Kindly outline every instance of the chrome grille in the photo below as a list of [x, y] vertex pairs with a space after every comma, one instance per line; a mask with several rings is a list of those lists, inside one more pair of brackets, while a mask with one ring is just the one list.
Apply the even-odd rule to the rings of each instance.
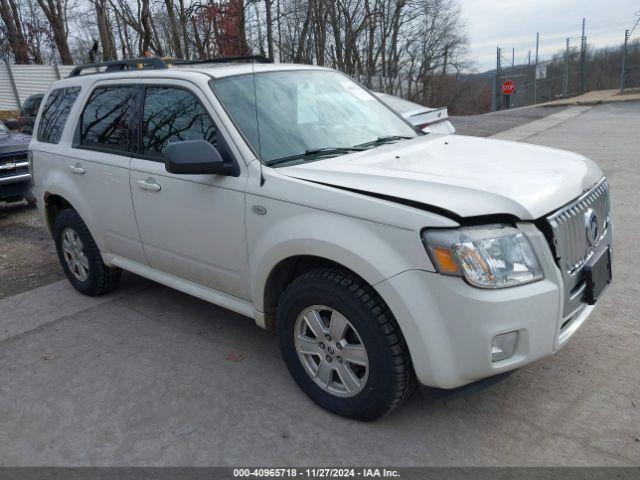
[[21, 152], [14, 152], [6, 154], [0, 154], [0, 164], [9, 163], [15, 163], [20, 162], [27, 161], [27, 154], [26, 150]]
[[10, 177], [21, 174], [28, 173], [28, 167], [27, 152], [17, 152], [9, 154], [0, 155], [0, 177]]
[[553, 247], [558, 265], [561, 270], [564, 282], [565, 292], [565, 305], [564, 314], [568, 315], [583, 302], [584, 287], [583, 268], [585, 264], [603, 240], [609, 234], [610, 224], [610, 209], [609, 190], [607, 181], [604, 177], [598, 184], [573, 202], [547, 217], [547, 221], [551, 228]]

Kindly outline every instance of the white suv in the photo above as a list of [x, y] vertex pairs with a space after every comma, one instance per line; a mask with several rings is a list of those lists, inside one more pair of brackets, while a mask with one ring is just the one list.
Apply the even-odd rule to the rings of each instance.
[[339, 72], [319, 67], [246, 61], [172, 64], [154, 58], [77, 67], [70, 77], [55, 83], [46, 96], [29, 151], [36, 202], [57, 244], [59, 258], [70, 283], [83, 294], [100, 295], [115, 288], [122, 268], [253, 318], [258, 326], [277, 332], [286, 364], [296, 382], [312, 400], [335, 413], [359, 419], [376, 419], [393, 410], [410, 392], [416, 378], [420, 385], [451, 389], [507, 372], [558, 351], [584, 322], [611, 279], [611, 229], [607, 180], [592, 161], [573, 153], [519, 143], [419, 132], [364, 88]]

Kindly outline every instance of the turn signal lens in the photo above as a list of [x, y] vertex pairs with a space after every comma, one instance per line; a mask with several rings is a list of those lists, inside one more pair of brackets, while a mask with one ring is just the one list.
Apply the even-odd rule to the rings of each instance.
[[449, 274], [457, 274], [458, 272], [457, 264], [453, 258], [450, 250], [446, 248], [437, 247], [433, 249], [433, 256], [438, 268], [440, 273]]

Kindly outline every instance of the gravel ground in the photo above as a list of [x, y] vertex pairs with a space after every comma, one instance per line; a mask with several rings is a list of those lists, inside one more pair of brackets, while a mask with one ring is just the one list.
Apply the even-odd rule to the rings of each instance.
[[42, 224], [36, 210], [25, 202], [15, 203], [8, 203], [0, 202], [0, 299], [47, 284], [63, 278], [63, 274], [56, 257], [55, 246], [46, 229]]
[[563, 111], [569, 107], [531, 107], [527, 108], [520, 108], [506, 111], [502, 111], [479, 115], [452, 117], [450, 119], [456, 129], [456, 134], [484, 137], [488, 137], [509, 129], [543, 118], [549, 115]]

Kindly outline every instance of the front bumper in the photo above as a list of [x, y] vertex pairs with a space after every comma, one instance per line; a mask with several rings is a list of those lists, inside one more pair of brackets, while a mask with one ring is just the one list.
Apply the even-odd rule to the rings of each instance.
[[16, 175], [0, 177], [0, 200], [10, 199], [20, 197], [22, 197], [30, 192], [31, 186], [31, 182], [30, 175], [28, 173]]
[[[542, 281], [518, 287], [494, 290], [479, 289], [466, 284], [462, 279], [419, 270], [406, 271], [374, 286], [388, 304], [403, 332], [410, 351], [415, 371], [420, 383], [432, 387], [452, 389], [515, 369], [554, 353], [562, 347], [592, 312], [594, 307], [585, 305], [567, 318], [563, 318], [563, 286], [560, 271], [555, 263], [545, 238], [537, 228], [530, 224], [523, 224], [518, 227], [526, 233], [538, 255], [545, 277]], [[515, 353], [505, 360], [492, 362], [491, 343], [494, 336], [518, 330], [519, 337]]]

